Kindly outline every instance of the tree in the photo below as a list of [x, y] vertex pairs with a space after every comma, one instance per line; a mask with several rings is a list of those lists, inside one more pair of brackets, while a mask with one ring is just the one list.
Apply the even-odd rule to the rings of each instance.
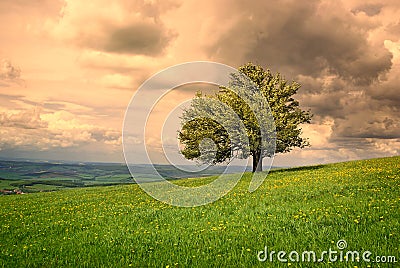
[[[179, 140], [185, 146], [180, 152], [188, 159], [196, 159], [202, 162], [221, 163], [234, 157], [245, 158], [252, 156], [253, 162], [253, 172], [262, 171], [262, 158], [272, 156], [269, 144], [264, 144], [261, 130], [264, 126], [259, 124], [267, 124], [267, 120], [259, 121], [254, 111], [254, 105], [250, 104], [241, 98], [233, 88], [238, 88], [246, 90], [251, 90], [240, 76], [233, 74], [228, 87], [221, 87], [219, 91], [212, 95], [204, 95], [199, 91], [192, 102], [191, 107], [185, 110], [182, 117], [182, 128], [178, 135]], [[264, 70], [261, 66], [248, 63], [238, 68], [239, 73], [246, 75], [255, 85], [255, 89], [266, 99], [275, 122], [276, 144], [273, 153], [287, 153], [296, 147], [303, 148], [310, 145], [306, 138], [301, 137], [302, 131], [299, 124], [310, 123], [312, 114], [299, 108], [299, 102], [293, 98], [301, 85], [295, 82], [289, 83], [278, 73], [274, 75], [268, 70]], [[237, 132], [233, 135], [229, 135], [238, 123], [226, 118], [217, 120], [206, 116], [199, 116], [209, 110], [222, 110], [216, 103], [222, 103], [231, 108], [239, 117], [245, 128], [248, 141], [246, 146], [242, 141], [241, 133]], [[256, 105], [258, 109], [268, 109], [268, 107], [260, 107], [259, 101]], [[232, 137], [240, 136], [235, 141]], [[210, 143], [215, 147], [211, 150]], [[211, 106], [210, 100], [214, 101]], [[272, 129], [269, 125], [267, 129]]]

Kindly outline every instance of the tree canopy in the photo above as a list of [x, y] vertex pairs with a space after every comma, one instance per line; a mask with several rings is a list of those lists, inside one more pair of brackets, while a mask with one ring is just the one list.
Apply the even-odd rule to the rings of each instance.
[[[238, 68], [239, 73], [245, 75], [245, 80], [239, 75], [232, 74], [230, 84], [226, 87], [221, 87], [217, 93], [210, 95], [205, 95], [199, 92], [195, 96], [190, 107], [184, 111], [182, 118], [182, 127], [178, 134], [178, 138], [184, 147], [180, 152], [188, 159], [193, 159], [214, 164], [223, 162], [233, 157], [244, 158], [253, 157], [253, 172], [262, 170], [262, 158], [271, 157], [275, 153], [285, 153], [291, 151], [294, 147], [303, 148], [310, 145], [307, 139], [301, 136], [302, 131], [300, 125], [306, 123], [310, 123], [312, 115], [309, 111], [302, 110], [299, 106], [299, 102], [293, 98], [301, 86], [298, 82], [287, 82], [280, 73], [274, 74], [258, 65], [248, 63]], [[262, 96], [263, 99], [251, 97], [251, 101], [242, 98], [246, 94], [250, 96]], [[239, 124], [245, 127], [245, 133], [238, 131]], [[228, 109], [233, 110], [236, 115], [227, 116]], [[252, 87], [247, 84], [246, 79], [252, 81]], [[272, 133], [274, 137], [272, 150], [271, 140]], [[265, 115], [270, 114], [273, 118], [269, 118]], [[264, 99], [269, 105], [263, 104]], [[240, 122], [234, 120], [238, 118]], [[248, 142], [243, 141], [248, 138]]]

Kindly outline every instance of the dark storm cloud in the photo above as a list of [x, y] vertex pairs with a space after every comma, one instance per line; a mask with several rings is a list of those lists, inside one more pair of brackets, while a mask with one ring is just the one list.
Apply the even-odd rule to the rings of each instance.
[[[61, 19], [55, 23], [59, 28], [56, 32], [62, 39], [65, 32], [69, 37], [69, 39], [79, 46], [85, 48], [89, 48], [94, 50], [120, 54], [141, 55], [156, 57], [162, 55], [164, 51], [172, 39], [176, 38], [176, 33], [167, 28], [161, 19], [161, 14], [172, 8], [178, 6], [168, 1], [146, 1], [142, 0], [130, 1], [114, 1], [110, 9], [119, 14], [107, 14], [107, 9], [103, 6], [93, 12], [87, 11], [92, 6], [87, 3], [78, 1], [66, 0], [66, 4], [63, 10]], [[106, 1], [101, 1], [97, 4], [101, 5]]]
[[385, 116], [381, 118], [373, 114], [365, 114], [362, 112], [350, 116], [344, 119], [337, 119], [333, 129], [335, 134], [333, 138], [337, 137], [348, 138], [359, 138], [363, 139], [367, 138], [382, 139], [395, 139], [399, 137], [400, 129], [400, 120], [396, 118], [392, 118]]
[[[331, 9], [323, 5], [318, 1], [286, 1], [285, 5], [282, 2], [260, 1], [251, 5], [247, 3], [232, 5], [238, 18], [234, 26], [219, 38], [217, 42], [209, 47], [209, 53], [214, 57], [227, 60], [237, 65], [249, 60], [267, 65], [272, 69], [288, 74], [292, 78], [299, 74], [308, 75], [316, 77], [326, 70], [356, 84], [369, 84], [390, 69], [392, 54], [382, 45], [373, 47], [368, 40], [368, 31], [375, 26], [359, 23], [352, 12], [346, 10], [338, 4]], [[241, 58], [237, 56], [237, 51], [243, 51]]]
[[[299, 96], [298, 98], [303, 107], [310, 109], [312, 113], [316, 115], [323, 121], [325, 116], [329, 116], [335, 118], [344, 118], [346, 114], [347, 110], [344, 110], [344, 105], [342, 101], [346, 96], [347, 93], [343, 92], [329, 92], [331, 93], [315, 94], [304, 94]], [[314, 116], [313, 120], [314, 122], [317, 120]]]
[[106, 40], [105, 40], [102, 48], [106, 51], [116, 53], [151, 55], [154, 56], [160, 54], [168, 44], [174, 35], [159, 25], [144, 23], [140, 23], [132, 25], [113, 29], [108, 32]]
[[136, 22], [129, 25], [120, 26], [108, 25], [104, 25], [101, 31], [93, 33], [88, 31], [84, 32], [80, 37], [78, 34], [76, 42], [81, 46], [90, 48], [96, 50], [120, 54], [144, 55], [149, 56], [157, 56], [163, 53], [165, 49], [169, 44], [171, 40], [175, 37], [175, 34], [168, 30], [162, 25], [151, 22]]
[[[400, 106], [399, 81], [400, 72], [392, 68], [393, 55], [385, 46], [383, 40], [371, 40], [371, 33], [382, 25], [373, 20], [382, 13], [383, 5], [361, 5], [351, 10], [347, 10], [338, 2], [308, 1], [286, 1], [282, 2], [261, 1], [251, 4], [247, 3], [232, 5], [228, 14], [236, 14], [237, 19], [231, 28], [220, 36], [215, 43], [210, 46], [208, 51], [212, 56], [237, 66], [250, 60], [269, 68], [274, 72], [279, 71], [289, 80], [295, 80], [303, 84], [297, 97], [303, 107], [314, 113], [313, 123], [320, 124], [328, 118], [333, 121], [332, 132], [329, 141], [336, 148], [354, 149], [361, 155], [377, 150], [388, 150], [386, 144], [395, 144], [395, 140], [400, 137], [400, 123], [399, 119]], [[385, 31], [388, 39], [399, 40], [399, 33], [389, 30], [398, 24], [391, 24]], [[391, 71], [399, 74], [386, 77]]]
[[398, 74], [399, 75], [392, 78], [377, 85], [371, 85], [373, 86], [367, 88], [367, 92], [373, 99], [377, 100], [381, 103], [394, 108], [400, 109], [400, 70], [397, 70]]
[[[376, 99], [366, 90], [356, 90], [347, 92], [343, 90], [335, 92], [323, 92], [320, 94], [303, 94], [299, 96], [300, 102], [307, 107], [316, 115], [313, 119], [313, 123], [321, 123], [327, 118], [334, 119], [334, 124], [332, 130], [332, 137], [331, 141], [340, 142], [342, 138], [350, 138], [354, 142], [363, 140], [368, 138], [379, 139], [392, 139], [400, 137], [400, 120], [398, 116], [400, 113], [400, 100]], [[370, 86], [376, 91], [381, 91], [379, 85]]]

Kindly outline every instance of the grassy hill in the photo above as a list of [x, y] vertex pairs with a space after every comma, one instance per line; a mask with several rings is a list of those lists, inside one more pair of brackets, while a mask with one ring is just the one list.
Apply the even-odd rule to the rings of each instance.
[[[125, 185], [105, 187], [78, 188], [69, 190], [21, 195], [0, 196], [0, 266], [5, 267], [167, 267], [272, 267], [308, 267], [314, 266], [311, 262], [289, 261], [288, 254], [295, 250], [301, 255], [305, 251], [315, 251], [319, 259], [323, 251], [334, 250], [338, 251], [337, 242], [344, 239], [348, 245], [342, 251], [345, 257], [347, 251], [371, 251], [370, 262], [346, 262], [346, 258], [330, 263], [327, 255], [318, 267], [394, 267], [400, 263], [400, 157], [393, 157], [293, 169], [272, 171], [258, 190], [252, 193], [247, 191], [250, 180], [249, 174], [245, 175], [234, 190], [218, 201], [201, 207], [191, 208], [173, 207], [156, 201], [142, 191], [138, 185]], [[269, 259], [261, 263], [256, 256], [266, 248], [270, 251], [287, 251], [286, 262], [279, 262], [275, 252], [272, 265]], [[211, 182], [212, 178], [178, 180], [177, 184], [188, 186]], [[392, 256], [397, 257], [397, 263], [386, 264], [373, 262], [377, 256], [384, 256], [392, 261]]]

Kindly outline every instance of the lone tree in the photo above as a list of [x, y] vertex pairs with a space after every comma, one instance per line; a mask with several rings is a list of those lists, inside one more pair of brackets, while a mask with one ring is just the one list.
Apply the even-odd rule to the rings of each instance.
[[[262, 158], [272, 156], [270, 151], [262, 146], [260, 125], [266, 122], [258, 122], [251, 107], [233, 91], [229, 89], [230, 85], [241, 85], [240, 78], [233, 75], [229, 88], [221, 87], [219, 91], [213, 95], [204, 95], [199, 91], [192, 102], [191, 107], [185, 110], [182, 117], [182, 128], [178, 135], [179, 140], [184, 146], [181, 152], [185, 158], [214, 164], [221, 163], [234, 157], [245, 159], [252, 155], [253, 165], [252, 172], [262, 171]], [[274, 119], [276, 134], [276, 144], [275, 153], [286, 153], [296, 147], [303, 148], [310, 145], [306, 139], [300, 136], [302, 132], [299, 124], [310, 123], [312, 114], [299, 108], [299, 102], [293, 98], [301, 85], [295, 82], [289, 83], [278, 73], [274, 75], [268, 70], [264, 70], [261, 66], [248, 63], [238, 68], [240, 73], [245, 75], [255, 84], [270, 106], [270, 111]], [[240, 144], [235, 143], [229, 136], [228, 132], [221, 124], [210, 118], [199, 118], [191, 119], [196, 111], [215, 108], [207, 106], [204, 100], [208, 98], [218, 101], [227, 105], [236, 113], [245, 127], [249, 146], [245, 148]], [[213, 142], [214, 150], [211, 154], [201, 148], [204, 141]], [[233, 150], [237, 154], [232, 154]], [[212, 155], [212, 159], [208, 156]]]

